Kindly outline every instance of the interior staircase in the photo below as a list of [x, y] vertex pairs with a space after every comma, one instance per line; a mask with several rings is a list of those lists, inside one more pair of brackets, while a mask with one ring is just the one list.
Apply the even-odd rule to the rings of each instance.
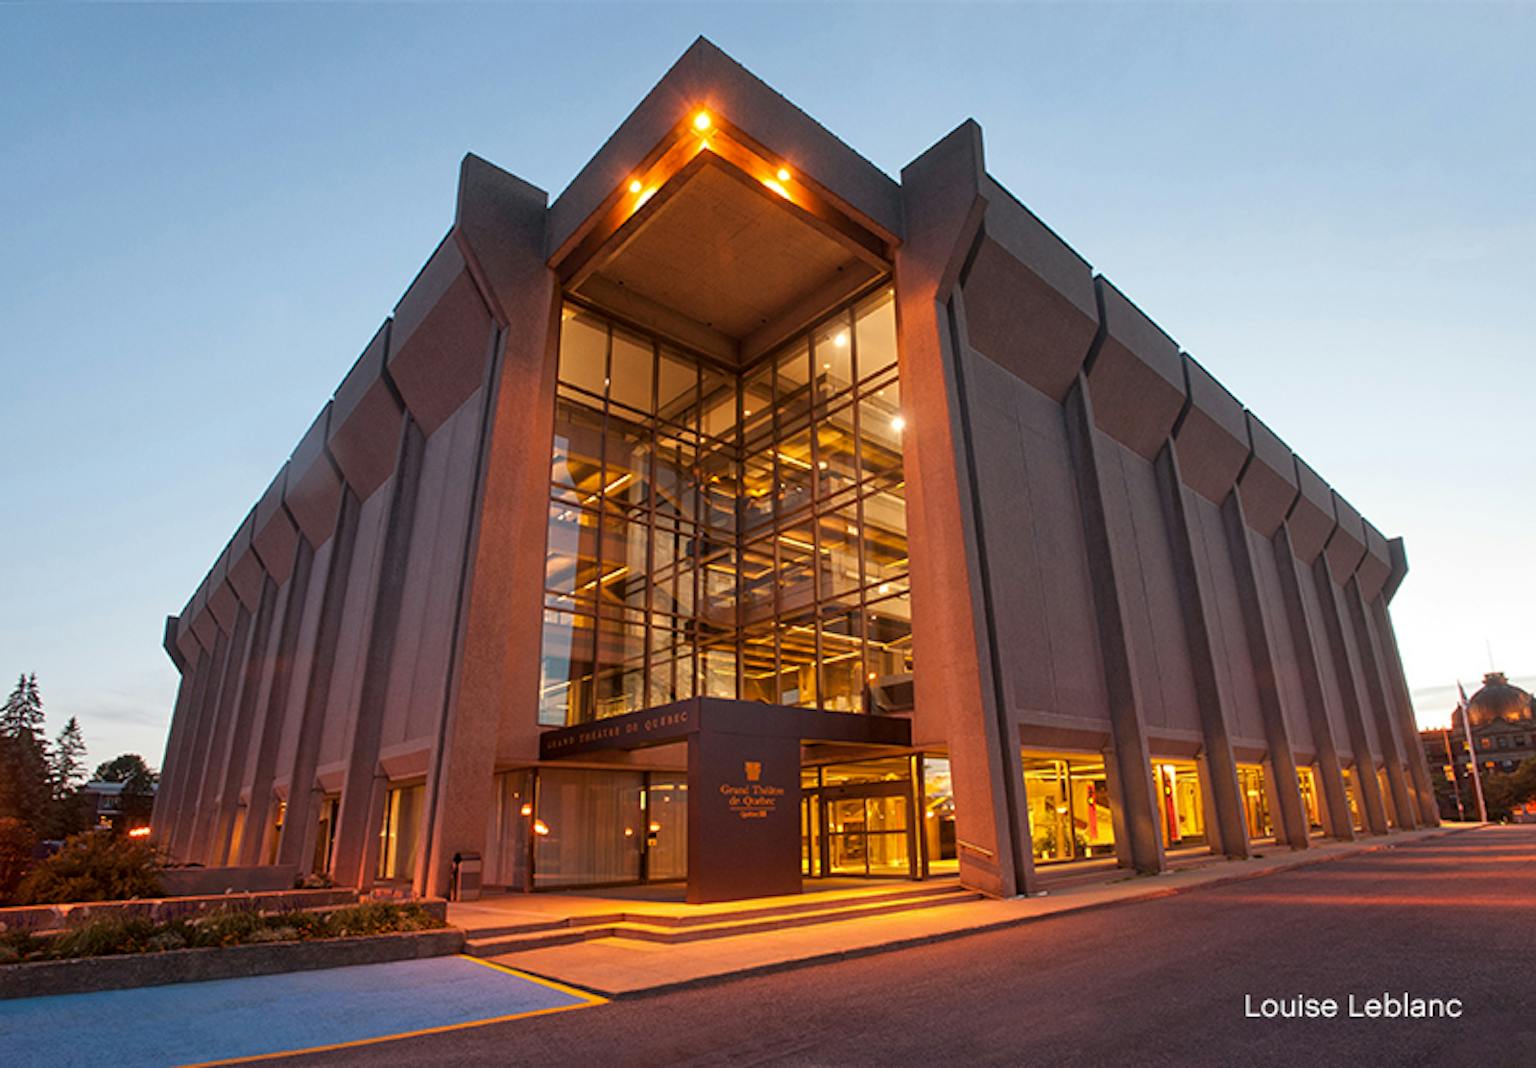
[[576, 915], [534, 922], [467, 928], [465, 953], [481, 958], [602, 938], [617, 938], [672, 944], [724, 938], [946, 906], [979, 900], [983, 896], [948, 880], [937, 883], [907, 883], [889, 889], [815, 893], [802, 900], [779, 900], [769, 906], [745, 900], [738, 909], [697, 911], [673, 908], [665, 910], [624, 903], [622, 909], [609, 913]]

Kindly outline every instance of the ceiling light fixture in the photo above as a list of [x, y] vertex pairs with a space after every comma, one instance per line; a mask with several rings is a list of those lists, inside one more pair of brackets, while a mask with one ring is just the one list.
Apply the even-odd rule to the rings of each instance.
[[712, 119], [707, 111], [700, 111], [694, 116], [693, 123], [694, 128], [699, 131], [706, 131], [710, 129], [712, 125]]

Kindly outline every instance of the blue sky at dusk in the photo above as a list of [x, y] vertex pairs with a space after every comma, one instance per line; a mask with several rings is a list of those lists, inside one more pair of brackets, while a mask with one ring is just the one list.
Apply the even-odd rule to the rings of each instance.
[[36, 670], [55, 731], [70, 713], [81, 717], [94, 761], [133, 749], [159, 764], [178, 676], [159, 646], [164, 616], [177, 611], [450, 224], [458, 162], [470, 150], [556, 194], [697, 34], [703, 33], [891, 175], [968, 116], [985, 129], [989, 170], [1201, 361], [1388, 536], [1404, 535], [1413, 569], [1392, 608], [1422, 723], [1443, 722], [1458, 676], [1471, 687], [1490, 662], [1520, 679], [1536, 675], [1536, 583], [1530, 556], [1536, 501], [1530, 401], [1536, 394], [1536, 4], [691, 6], [633, 5], [0, 6], [0, 360], [6, 405], [0, 428], [0, 683]]

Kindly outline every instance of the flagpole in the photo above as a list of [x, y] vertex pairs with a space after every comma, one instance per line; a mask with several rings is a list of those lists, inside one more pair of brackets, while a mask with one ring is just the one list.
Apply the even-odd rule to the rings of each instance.
[[1460, 781], [1456, 774], [1455, 760], [1449, 741], [1449, 727], [1442, 732], [1448, 764], [1451, 772], [1451, 779], [1458, 809], [1458, 821], [1465, 821], [1465, 811], [1460, 791]]
[[1480, 821], [1486, 823], [1488, 819], [1486, 805], [1477, 758], [1470, 729], [1470, 709], [1463, 685], [1458, 681], [1459, 706], [1462, 713], [1464, 734], [1469, 756], [1469, 760], [1478, 803]]

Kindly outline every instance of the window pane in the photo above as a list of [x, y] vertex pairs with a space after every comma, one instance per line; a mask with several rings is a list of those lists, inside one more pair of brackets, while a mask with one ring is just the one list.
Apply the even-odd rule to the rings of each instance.
[[603, 424], [601, 412], [563, 398], [557, 402], [552, 452], [551, 478], [556, 495], [576, 503], [595, 498], [601, 487], [602, 432]]
[[811, 525], [807, 523], [782, 532], [777, 539], [778, 571], [778, 601], [780, 614], [785, 615], [812, 607], [815, 601], [815, 558], [814, 535]]
[[786, 425], [798, 418], [804, 418], [811, 410], [810, 383], [811, 379], [809, 347], [803, 339], [792, 345], [776, 359], [775, 401], [781, 425]]
[[876, 684], [883, 684], [898, 676], [910, 674], [912, 670], [910, 598], [904, 595], [871, 604], [867, 610], [865, 627], [868, 640], [868, 672], [874, 674]]
[[775, 563], [772, 539], [765, 539], [751, 543], [743, 549], [741, 561], [741, 581], [742, 617], [743, 624], [749, 624], [755, 621], [770, 618], [774, 612], [775, 578]]
[[650, 414], [653, 410], [652, 390], [654, 351], [651, 342], [617, 327], [613, 329], [609, 395], [613, 403], [620, 404], [641, 413]]
[[645, 424], [622, 416], [616, 410], [609, 418], [605, 438], [605, 460], [603, 494], [606, 502], [631, 513], [642, 512], [648, 506], [652, 455], [651, 429]]
[[821, 625], [822, 651], [822, 707], [830, 711], [864, 712], [864, 679], [862, 639], [857, 612], [835, 614], [823, 619]]
[[895, 307], [893, 290], [886, 288], [861, 303], [855, 310], [855, 336], [859, 379], [866, 380], [895, 364], [897, 359]]
[[817, 422], [815, 430], [816, 446], [816, 496], [823, 501], [854, 485], [857, 477], [855, 440], [852, 405], [845, 405], [837, 410], [828, 414]]
[[772, 378], [773, 368], [771, 362], [765, 361], [747, 377], [743, 385], [742, 405], [743, 437], [749, 451], [767, 448], [767, 438], [772, 435], [772, 413], [773, 407]]
[[691, 429], [696, 429], [698, 374], [697, 364], [685, 355], [663, 347], [659, 358], [657, 414], [663, 420]]
[[823, 598], [841, 595], [858, 589], [861, 585], [860, 576], [861, 529], [858, 522], [856, 507], [824, 514], [819, 520], [821, 573], [822, 583], [820, 594]]
[[544, 614], [540, 691], [539, 724], [547, 726], [571, 725], [592, 719], [592, 688], [594, 652], [595, 619], [592, 615], [546, 610]]
[[899, 478], [902, 467], [902, 430], [904, 425], [898, 412], [879, 397], [869, 397], [859, 402], [859, 428], [861, 475], [864, 480], [877, 479], [889, 480]]
[[644, 839], [641, 800], [645, 774], [625, 771], [584, 771], [543, 768], [538, 773], [534, 868], [536, 887], [591, 885], [639, 880]]
[[560, 344], [559, 369], [560, 381], [602, 397], [605, 391], [607, 344], [607, 328], [602, 320], [585, 311], [568, 305], [563, 309]]
[[697, 449], [690, 441], [664, 434], [657, 443], [655, 483], [656, 513], [659, 522], [694, 521], [697, 517], [698, 497], [697, 466]]
[[790, 706], [816, 707], [815, 617], [807, 611], [791, 616], [786, 616], [777, 629], [779, 652], [779, 703]]
[[845, 312], [824, 324], [813, 335], [812, 357], [817, 387], [817, 401], [824, 401], [849, 389], [853, 383], [852, 349], [847, 316]]
[[598, 523], [596, 512], [561, 503], [554, 503], [550, 507], [547, 537], [545, 589], [572, 597], [590, 599], [595, 597], [599, 568], [597, 539]]
[[710, 437], [734, 436], [737, 425], [737, 393], [734, 378], [712, 369], [701, 370], [703, 412], [702, 431]]
[[905, 588], [909, 567], [905, 503], [903, 493], [904, 485], [879, 492], [863, 499], [865, 581], [877, 588], [871, 597], [892, 593]]
[[802, 427], [786, 434], [777, 450], [777, 478], [778, 516], [781, 522], [810, 505], [812, 494], [812, 473], [816, 470], [812, 457], [812, 439], [809, 426]]
[[777, 703], [773, 623], [769, 622], [747, 627], [743, 633], [742, 656], [742, 700]]

